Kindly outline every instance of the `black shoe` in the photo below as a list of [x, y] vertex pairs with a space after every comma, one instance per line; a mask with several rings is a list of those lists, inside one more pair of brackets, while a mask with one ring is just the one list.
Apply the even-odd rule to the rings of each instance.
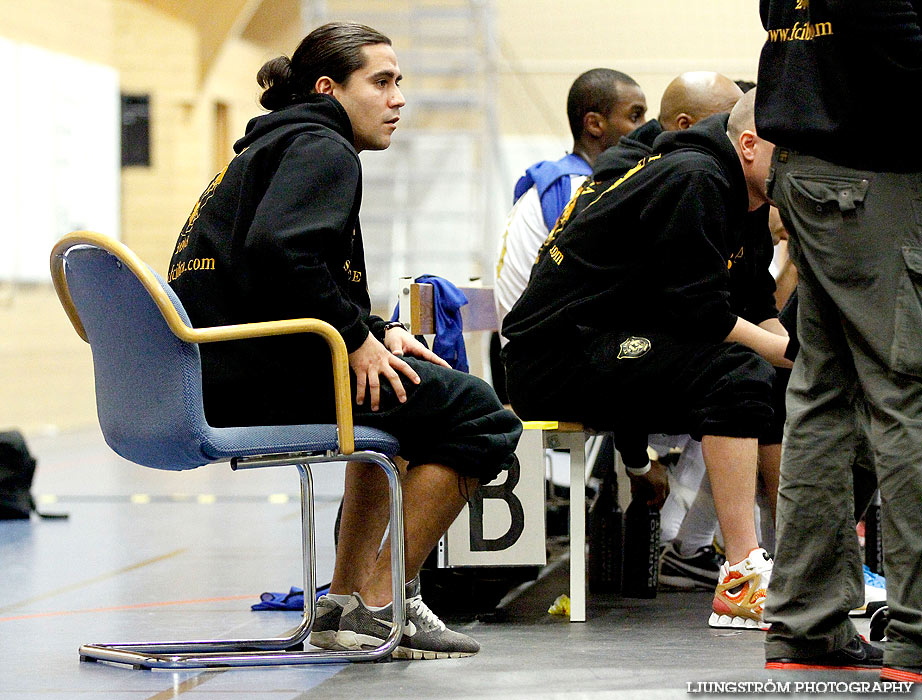
[[846, 646], [838, 650], [817, 656], [801, 658], [774, 658], [766, 660], [765, 668], [772, 670], [875, 670], [882, 668], [883, 663], [883, 650], [864, 640], [860, 635], [856, 635]]
[[673, 541], [666, 544], [663, 549], [659, 559], [659, 572], [658, 577], [659, 585], [665, 589], [676, 590], [713, 590], [719, 581], [720, 568], [724, 560], [710, 545], [700, 548], [690, 556], [685, 556], [680, 553], [679, 543]]

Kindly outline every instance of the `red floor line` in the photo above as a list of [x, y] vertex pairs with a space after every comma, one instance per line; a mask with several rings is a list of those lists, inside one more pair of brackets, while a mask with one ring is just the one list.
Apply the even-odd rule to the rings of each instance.
[[43, 612], [4, 617], [0, 617], [0, 623], [18, 620], [71, 615], [147, 608], [180, 605], [184, 605], [217, 602], [248, 599], [258, 600], [258, 594], [249, 594], [199, 599], [151, 602], [118, 606], [105, 607], [80, 610], [58, 611]]

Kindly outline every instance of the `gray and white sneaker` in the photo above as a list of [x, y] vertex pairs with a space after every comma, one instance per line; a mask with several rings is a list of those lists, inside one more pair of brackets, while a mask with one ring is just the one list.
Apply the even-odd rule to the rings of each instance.
[[[344, 605], [328, 595], [323, 595], [317, 601], [314, 624], [310, 636], [310, 644], [316, 647], [329, 650], [342, 650], [346, 647], [338, 645], [338, 637], [339, 627]], [[405, 594], [407, 598], [420, 595], [420, 582], [418, 576], [405, 584]]]
[[683, 555], [680, 550], [681, 544], [674, 541], [666, 544], [659, 559], [659, 584], [663, 589], [678, 590], [713, 590], [718, 582], [722, 559], [711, 546], [700, 547], [694, 554], [689, 556]]
[[311, 645], [323, 649], [331, 650], [338, 649], [337, 642], [337, 636], [343, 609], [342, 605], [328, 596], [324, 595], [317, 600], [314, 624], [311, 630], [309, 641]]
[[[394, 659], [438, 659], [468, 657], [480, 651], [480, 644], [468, 636], [451, 630], [433, 613], [418, 594], [407, 598], [406, 607], [407, 616], [403, 636], [392, 654]], [[366, 607], [360, 595], [356, 595], [343, 609], [337, 641], [342, 649], [355, 650], [375, 648], [382, 644], [391, 631], [392, 603], [381, 610], [372, 611]]]

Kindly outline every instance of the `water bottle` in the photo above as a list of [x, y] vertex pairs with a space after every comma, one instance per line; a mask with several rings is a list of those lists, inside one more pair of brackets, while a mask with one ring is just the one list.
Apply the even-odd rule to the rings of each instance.
[[589, 544], [588, 559], [588, 586], [590, 591], [596, 593], [616, 593], [620, 591], [622, 571], [622, 528], [623, 514], [619, 506], [617, 492], [617, 479], [613, 468], [608, 468], [603, 475], [598, 492], [590, 507], [587, 523]]
[[645, 503], [645, 498], [633, 498], [629, 505], [625, 517], [625, 531], [622, 594], [627, 597], [646, 598], [655, 598], [658, 584], [658, 567], [660, 536], [660, 515], [658, 509]]
[[865, 563], [873, 573], [883, 575], [883, 547], [881, 525], [881, 504], [879, 490], [873, 498], [865, 513]]

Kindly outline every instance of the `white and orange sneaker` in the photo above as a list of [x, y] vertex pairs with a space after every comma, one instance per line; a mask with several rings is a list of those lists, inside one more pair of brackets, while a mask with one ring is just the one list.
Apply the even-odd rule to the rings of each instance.
[[759, 548], [751, 551], [747, 558], [731, 566], [729, 562], [725, 562], [721, 567], [713, 601], [713, 611], [709, 619], [709, 627], [766, 630], [769, 626], [762, 621], [763, 606], [771, 574], [773, 563], [765, 550]]

